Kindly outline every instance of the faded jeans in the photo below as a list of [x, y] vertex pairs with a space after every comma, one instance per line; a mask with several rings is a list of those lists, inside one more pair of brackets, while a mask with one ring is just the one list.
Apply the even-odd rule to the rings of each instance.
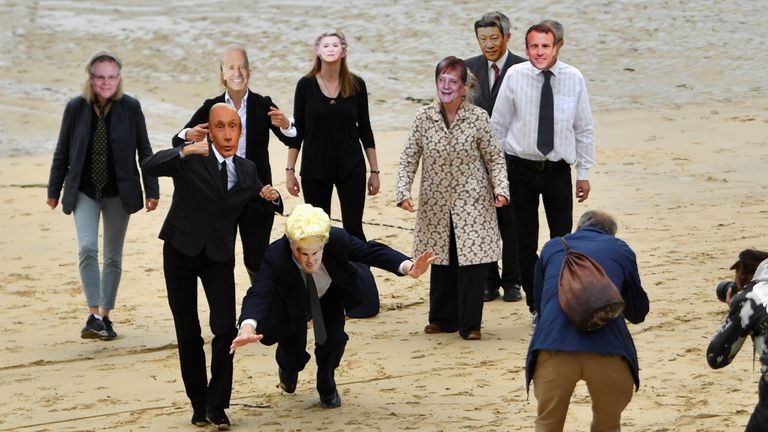
[[[113, 310], [122, 270], [122, 254], [125, 237], [130, 216], [124, 209], [119, 197], [110, 197], [97, 201], [80, 192], [73, 210], [79, 247], [79, 266], [81, 281], [84, 288], [85, 297], [89, 307], [98, 307], [108, 310]], [[99, 215], [103, 215], [104, 228], [103, 235], [103, 270], [100, 272], [98, 254]]]

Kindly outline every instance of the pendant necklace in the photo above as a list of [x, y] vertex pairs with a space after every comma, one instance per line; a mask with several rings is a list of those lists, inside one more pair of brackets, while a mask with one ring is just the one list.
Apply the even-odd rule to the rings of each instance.
[[332, 105], [336, 104], [336, 98], [338, 95], [338, 90], [336, 94], [334, 97], [329, 96], [331, 93], [328, 89], [323, 79], [318, 75], [317, 76], [317, 80], [321, 87], [321, 89], [324, 95], [330, 99], [328, 103]]

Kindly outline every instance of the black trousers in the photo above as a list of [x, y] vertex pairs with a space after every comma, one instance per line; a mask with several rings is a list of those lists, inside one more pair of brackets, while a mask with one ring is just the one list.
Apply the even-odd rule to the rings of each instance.
[[342, 179], [311, 179], [302, 177], [301, 182], [303, 191], [304, 201], [314, 206], [322, 208], [330, 217], [331, 213], [331, 203], [333, 187], [335, 184], [341, 210], [343, 227], [347, 232], [364, 241], [366, 240], [363, 230], [362, 222], [366, 191], [366, 176], [365, 172], [351, 174], [347, 177]]
[[768, 431], [768, 382], [767, 384], [763, 375], [759, 380], [758, 389], [758, 395], [759, 399], [750, 417], [747, 425], [744, 432], [757, 432]]
[[[176, 335], [182, 376], [187, 396], [195, 408], [213, 407], [224, 408], [229, 407], [232, 386], [233, 368], [233, 356], [229, 354], [229, 348], [237, 333], [235, 306], [234, 259], [222, 262], [211, 261], [206, 255], [204, 250], [196, 256], [188, 256], [175, 249], [169, 242], [165, 242], [163, 249], [163, 264], [169, 305], [173, 316]], [[207, 377], [206, 362], [198, 314], [197, 291], [197, 281], [198, 277], [202, 282], [210, 312], [209, 321], [213, 336], [212, 343], [211, 376], [209, 381]]]
[[517, 225], [513, 206], [510, 202], [508, 205], [496, 208], [499, 228], [502, 241], [502, 262], [501, 273], [499, 270], [498, 262], [494, 261], [489, 265], [486, 288], [490, 291], [494, 291], [501, 287], [506, 290], [511, 289], [516, 284], [522, 284], [518, 259], [518, 254]]
[[274, 223], [274, 211], [265, 211], [264, 207], [260, 205], [249, 203], [243, 210], [241, 215], [238, 221], [238, 225], [244, 258], [244, 262], [250, 279], [251, 287], [254, 284], [256, 275], [259, 271], [261, 262], [266, 249], [270, 242], [271, 231]]
[[526, 296], [526, 302], [530, 311], [534, 312], [533, 285], [533, 269], [538, 258], [539, 214], [539, 199], [543, 202], [551, 239], [571, 232], [572, 226], [573, 195], [570, 165], [563, 161], [542, 163], [530, 161], [507, 155], [508, 174], [512, 204], [517, 224], [518, 255], [523, 286]]
[[[345, 322], [344, 306], [337, 287], [332, 284], [320, 300], [328, 340], [322, 345], [316, 345], [314, 350], [317, 365], [316, 386], [318, 392], [321, 397], [330, 396], [336, 390], [335, 371], [338, 367], [344, 353], [348, 337], [344, 330]], [[268, 317], [258, 323], [258, 333], [265, 335], [261, 342], [269, 346], [277, 341], [276, 360], [281, 369], [291, 372], [298, 372], [304, 369], [311, 356], [306, 350], [307, 340], [307, 325], [292, 328], [285, 305], [280, 299], [274, 296]], [[302, 312], [309, 315], [308, 310]]]
[[481, 330], [483, 303], [483, 293], [489, 265], [486, 263], [482, 264], [459, 266], [458, 261], [455, 236], [451, 221], [449, 248], [449, 265], [432, 265], [430, 276], [430, 299], [429, 322], [436, 325], [446, 332], [458, 331], [462, 337], [466, 337], [471, 330]]

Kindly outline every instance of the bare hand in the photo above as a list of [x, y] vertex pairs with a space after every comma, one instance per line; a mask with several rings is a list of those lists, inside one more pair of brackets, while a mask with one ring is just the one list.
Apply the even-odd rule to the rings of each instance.
[[276, 190], [270, 185], [264, 185], [260, 192], [260, 196], [266, 200], [272, 202], [278, 199], [280, 196], [277, 190]]
[[495, 197], [495, 201], [494, 203], [495, 207], [500, 208], [509, 203], [508, 198], [502, 195], [498, 195]]
[[46, 203], [51, 209], [55, 209], [57, 207], [59, 200], [55, 198], [48, 198], [46, 202]]
[[209, 150], [209, 146], [207, 142], [203, 141], [199, 141], [192, 144], [187, 145], [182, 148], [182, 152], [183, 152], [185, 156], [195, 155], [195, 154], [204, 156], [208, 156]]
[[146, 200], [145, 207], [148, 213], [156, 209], [158, 205], [158, 199], [152, 198], [147, 198]]
[[291, 125], [290, 121], [284, 113], [277, 108], [272, 106], [267, 114], [270, 118], [272, 125], [279, 127], [282, 129], [289, 129]]
[[379, 174], [377, 173], [371, 173], [369, 177], [367, 187], [368, 185], [368, 195], [375, 195], [379, 192], [380, 188], [380, 183]]
[[299, 195], [300, 189], [299, 183], [295, 175], [294, 171], [286, 170], [286, 187], [290, 195], [297, 197]]
[[192, 128], [188, 129], [185, 136], [186, 140], [191, 141], [202, 141], [207, 136], [209, 131], [208, 128], [208, 123], [203, 123], [197, 125]]
[[407, 274], [409, 277], [417, 278], [424, 274], [432, 263], [438, 258], [433, 251], [429, 250], [424, 252], [418, 257], [413, 262], [413, 264]]
[[229, 353], [234, 354], [237, 348], [241, 346], [261, 340], [264, 336], [260, 334], [257, 334], [254, 328], [250, 325], [247, 324], [242, 326], [240, 335], [239, 335], [233, 340], [231, 344]]
[[587, 200], [591, 189], [590, 184], [588, 180], [577, 180], [575, 186], [575, 198], [577, 198], [579, 203]]
[[412, 199], [408, 198], [398, 203], [398, 207], [399, 207], [409, 212], [415, 212], [416, 208], [414, 204]]

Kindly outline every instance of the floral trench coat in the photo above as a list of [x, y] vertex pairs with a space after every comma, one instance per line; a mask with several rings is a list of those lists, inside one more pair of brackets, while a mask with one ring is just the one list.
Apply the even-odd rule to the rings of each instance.
[[396, 203], [411, 198], [411, 187], [421, 159], [422, 170], [415, 231], [413, 257], [427, 250], [433, 250], [438, 257], [434, 264], [449, 265], [449, 224], [452, 219], [456, 240], [458, 262], [460, 266], [494, 262], [500, 257], [500, 238], [494, 202], [496, 194], [510, 198], [505, 159], [502, 152], [495, 143], [487, 113], [482, 109], [464, 101], [458, 111], [453, 125], [448, 130], [442, 116], [439, 102], [419, 109], [400, 157], [397, 179]]

